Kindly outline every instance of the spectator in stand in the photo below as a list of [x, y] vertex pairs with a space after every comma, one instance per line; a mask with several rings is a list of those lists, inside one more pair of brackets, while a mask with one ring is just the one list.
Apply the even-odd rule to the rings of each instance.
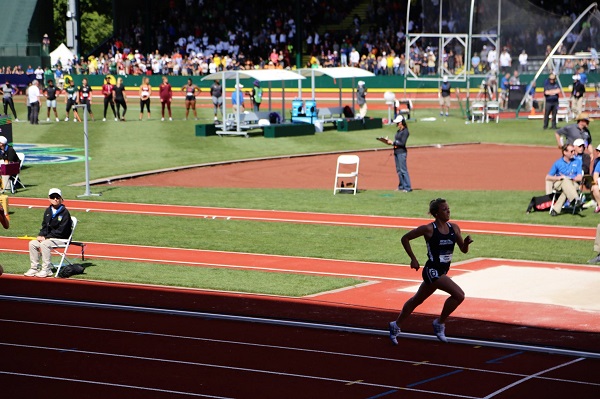
[[53, 109], [55, 117], [56, 122], [60, 122], [59, 121], [57, 110], [57, 98], [60, 94], [61, 90], [55, 86], [53, 80], [51, 79], [47, 82], [47, 86], [43, 90], [43, 92], [46, 97], [47, 113], [47, 117], [46, 121], [49, 122], [50, 118], [51, 109]]
[[473, 70], [474, 73], [480, 73], [481, 71], [481, 60], [477, 52], [475, 52], [471, 59], [471, 63]]
[[215, 123], [218, 119], [217, 114], [219, 110], [223, 116], [222, 106], [223, 102], [223, 90], [219, 80], [218, 79], [213, 82], [210, 88], [210, 93], [213, 105], [214, 119]]
[[151, 116], [150, 107], [150, 100], [152, 88], [149, 82], [149, 78], [145, 77], [143, 80], [139, 90], [140, 104], [140, 111], [139, 120], [141, 121], [143, 117], [143, 112], [145, 107], [147, 110], [147, 120], [149, 120]]
[[359, 67], [360, 57], [360, 55], [358, 51], [353, 47], [350, 53], [350, 66], [355, 67]]
[[506, 47], [505, 47], [501, 53], [499, 59], [500, 69], [502, 73], [509, 73], [511, 69], [512, 61], [512, 59]]
[[519, 71], [521, 74], [527, 72], [528, 64], [528, 55], [525, 49], [524, 48], [518, 58], [519, 64]]
[[114, 95], [114, 86], [111, 84], [109, 75], [105, 78], [105, 82], [102, 87], [102, 93], [104, 97], [104, 104], [103, 121], [106, 121], [106, 116], [109, 104], [113, 113], [115, 121], [118, 121], [117, 115], [115, 110]]
[[0, 88], [0, 94], [2, 94], [3, 98], [4, 114], [6, 115], [9, 106], [14, 116], [14, 121], [17, 122], [19, 121], [15, 110], [13, 98], [13, 93], [16, 92], [16, 88], [12, 85], [7, 78], [5, 82]]
[[194, 116], [195, 120], [199, 119], [197, 118], [196, 104], [196, 94], [201, 92], [201, 89], [197, 85], [193, 84], [192, 80], [193, 79], [189, 78], [186, 85], [182, 87], [181, 91], [185, 92], [185, 104], [186, 110], [185, 119], [187, 121], [190, 109], [192, 109]]
[[[116, 84], [113, 88], [114, 101], [116, 105], [117, 118], [121, 121], [125, 121], [125, 116], [127, 109], [126, 97], [125, 88], [122, 77], [118, 77]], [[120, 114], [120, 108], [123, 107], [123, 115]]]
[[556, 80], [556, 75], [553, 73], [551, 73], [546, 81], [544, 85], [545, 105], [543, 129], [548, 129], [548, 125], [550, 120], [550, 115], [552, 119], [551, 126], [552, 129], [557, 129], [556, 123], [556, 119], [558, 107], [558, 98], [561, 90]]

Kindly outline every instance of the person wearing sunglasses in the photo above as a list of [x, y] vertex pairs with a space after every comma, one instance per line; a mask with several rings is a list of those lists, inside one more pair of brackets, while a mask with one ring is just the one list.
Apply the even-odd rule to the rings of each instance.
[[[31, 264], [30, 268], [24, 275], [30, 277], [52, 277], [51, 252], [53, 248], [66, 244], [72, 229], [72, 220], [69, 212], [63, 204], [63, 199], [61, 190], [57, 188], [50, 188], [48, 196], [49, 196], [50, 206], [45, 210], [41, 229], [36, 239], [29, 241], [30, 260]], [[40, 254], [42, 259], [42, 264], [40, 268]]]
[[551, 216], [556, 216], [560, 213], [567, 197], [574, 207], [579, 206], [578, 193], [578, 189], [583, 177], [582, 172], [582, 165], [580, 160], [575, 158], [576, 152], [572, 144], [567, 144], [562, 147], [562, 157], [557, 160], [552, 166], [546, 178], [546, 180], [552, 183], [552, 188], [561, 193], [550, 212]]

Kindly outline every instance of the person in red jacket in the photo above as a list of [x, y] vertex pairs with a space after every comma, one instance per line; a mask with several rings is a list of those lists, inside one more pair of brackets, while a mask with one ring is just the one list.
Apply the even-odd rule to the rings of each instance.
[[118, 121], [117, 115], [115, 110], [115, 106], [113, 92], [113, 86], [110, 81], [110, 77], [107, 76], [104, 83], [102, 87], [102, 93], [104, 97], [104, 114], [103, 121], [106, 121], [106, 117], [108, 106], [110, 105], [112, 111], [114, 116], [114, 121]]
[[172, 87], [168, 81], [167, 75], [162, 77], [162, 82], [159, 87], [159, 93], [161, 104], [161, 121], [164, 121], [165, 113], [165, 105], [168, 110], [169, 120], [172, 121], [171, 103], [172, 99]]

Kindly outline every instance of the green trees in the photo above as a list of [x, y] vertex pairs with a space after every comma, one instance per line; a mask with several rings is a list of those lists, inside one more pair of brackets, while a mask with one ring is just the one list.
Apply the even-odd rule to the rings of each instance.
[[[80, 0], [81, 31], [80, 34], [80, 53], [86, 53], [90, 51], [113, 33], [112, 0]], [[54, 0], [54, 16], [53, 14], [54, 25], [55, 43], [66, 42], [66, 23], [67, 19], [66, 15], [68, 8], [68, 0]]]

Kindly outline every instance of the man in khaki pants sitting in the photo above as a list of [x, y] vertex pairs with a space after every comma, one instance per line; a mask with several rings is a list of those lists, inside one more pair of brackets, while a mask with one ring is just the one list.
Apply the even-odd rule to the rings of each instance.
[[[49, 197], [50, 205], [45, 211], [41, 229], [36, 239], [29, 242], [30, 261], [31, 263], [30, 269], [23, 275], [30, 277], [49, 277], [53, 274], [52, 270], [51, 253], [52, 249], [66, 243], [72, 231], [72, 221], [69, 212], [63, 204], [62, 191], [56, 187], [49, 190]], [[41, 271], [40, 268], [40, 253], [42, 260]]]
[[556, 216], [560, 213], [567, 198], [573, 203], [575, 207], [578, 205], [578, 188], [582, 180], [582, 165], [579, 159], [575, 159], [575, 150], [573, 144], [567, 144], [562, 147], [562, 154], [564, 155], [553, 164], [546, 178], [547, 181], [552, 182], [552, 189], [562, 192], [550, 212], [551, 216]]

